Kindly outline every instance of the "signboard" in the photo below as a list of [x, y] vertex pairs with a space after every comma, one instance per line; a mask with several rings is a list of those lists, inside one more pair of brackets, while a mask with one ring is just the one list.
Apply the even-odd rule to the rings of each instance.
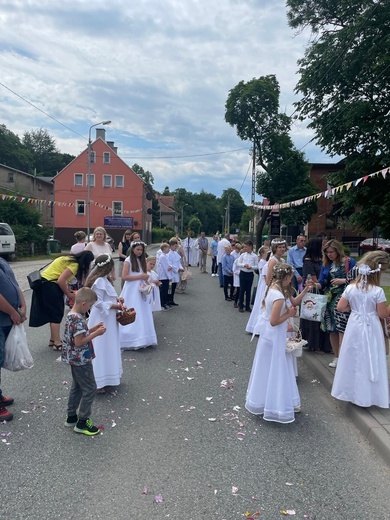
[[104, 228], [115, 228], [132, 229], [134, 224], [134, 221], [133, 217], [108, 216], [104, 216]]

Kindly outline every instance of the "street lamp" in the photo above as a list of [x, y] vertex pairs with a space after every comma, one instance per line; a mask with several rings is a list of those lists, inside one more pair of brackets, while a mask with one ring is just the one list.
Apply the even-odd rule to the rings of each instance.
[[181, 208], [181, 236], [183, 236], [183, 223], [184, 211], [184, 207], [189, 205], [188, 204], [187, 202], [187, 204], [183, 204]]
[[91, 161], [92, 147], [91, 132], [94, 127], [101, 125], [108, 125], [112, 122], [110, 120], [107, 120], [91, 125], [89, 129], [88, 150], [88, 160], [87, 165], [88, 163], [87, 178], [87, 241], [90, 242], [90, 202], [91, 182], [90, 184], [91, 176]]

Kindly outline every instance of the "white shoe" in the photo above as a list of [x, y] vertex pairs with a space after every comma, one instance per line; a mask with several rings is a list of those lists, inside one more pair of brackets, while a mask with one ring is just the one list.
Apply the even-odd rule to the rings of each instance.
[[329, 363], [329, 367], [334, 368], [338, 367], [337, 366], [338, 358], [335, 357], [331, 363]]

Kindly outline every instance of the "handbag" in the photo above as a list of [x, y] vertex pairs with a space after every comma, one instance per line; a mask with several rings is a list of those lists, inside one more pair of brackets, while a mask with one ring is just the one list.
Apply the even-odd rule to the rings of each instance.
[[38, 270], [36, 270], [27, 275], [28, 282], [31, 289], [35, 290], [40, 287], [43, 281], [42, 277], [41, 276], [41, 271], [48, 266], [52, 262], [50, 262]]
[[309, 321], [321, 322], [325, 314], [325, 311], [328, 300], [328, 295], [323, 295], [317, 292], [313, 293], [309, 291], [303, 298], [301, 302], [301, 308], [300, 317]]
[[28, 348], [26, 332], [23, 325], [13, 325], [5, 343], [4, 350], [4, 359], [2, 368], [12, 371], [17, 371], [32, 368], [34, 364], [31, 354]]
[[301, 330], [294, 324], [294, 331], [291, 336], [286, 338], [286, 352], [296, 357], [302, 357], [302, 347], [308, 344], [308, 342], [302, 338]]
[[193, 276], [191, 271], [187, 269], [185, 269], [184, 272], [181, 273], [181, 278], [183, 281], [187, 281], [193, 278], [191, 277]]

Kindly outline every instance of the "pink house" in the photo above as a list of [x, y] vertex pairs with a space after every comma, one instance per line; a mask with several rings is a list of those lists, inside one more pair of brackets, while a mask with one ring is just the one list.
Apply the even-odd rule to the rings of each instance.
[[[143, 240], [150, 243], [152, 226], [152, 196], [146, 184], [117, 154], [117, 149], [112, 141], [105, 142], [105, 129], [96, 129], [96, 139], [92, 144], [91, 163], [90, 167], [91, 181], [89, 193], [90, 205], [90, 212], [89, 225], [91, 233], [96, 226], [103, 226], [113, 238], [116, 245], [121, 240], [124, 230], [128, 228], [139, 231]], [[87, 231], [88, 225], [88, 147], [61, 171], [54, 179], [54, 192], [55, 210], [54, 217], [55, 237], [63, 244], [72, 244], [74, 240], [73, 234], [78, 230]]]

